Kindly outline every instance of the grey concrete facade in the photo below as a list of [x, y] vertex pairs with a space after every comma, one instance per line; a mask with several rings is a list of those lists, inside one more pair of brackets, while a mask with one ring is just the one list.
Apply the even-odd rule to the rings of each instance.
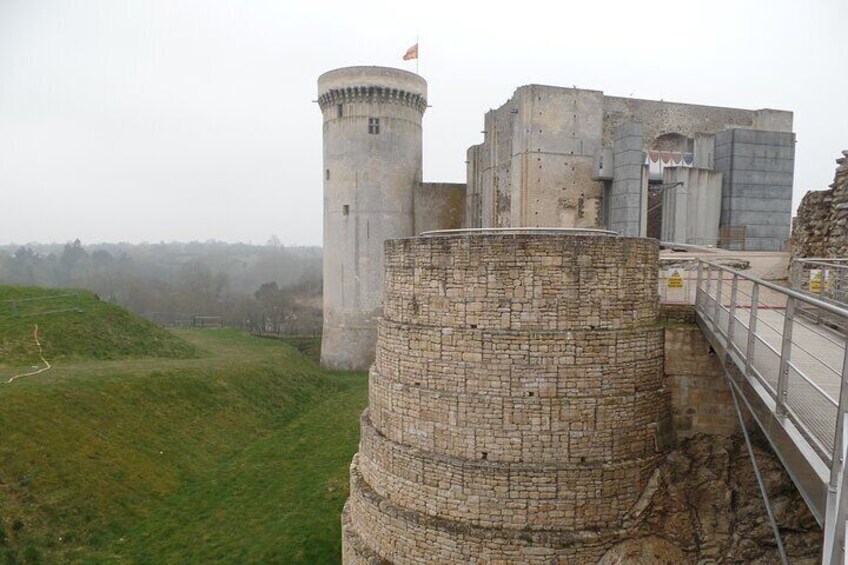
[[[750, 110], [608, 96], [600, 91], [539, 85], [520, 86], [503, 105], [484, 114], [484, 140], [467, 151], [467, 188], [466, 209], [467, 227], [607, 227], [625, 235], [646, 236], [647, 214], [646, 184], [661, 183], [663, 166], [693, 167], [720, 170], [719, 151], [715, 135], [731, 130], [748, 131], [751, 135], [792, 134], [792, 112], [768, 109]], [[744, 181], [732, 181], [738, 195], [726, 198], [722, 219], [735, 210], [733, 221], [765, 222], [750, 225], [751, 245], [764, 249], [774, 248], [774, 241], [788, 231], [789, 219], [780, 216], [780, 229], [766, 227], [779, 218], [746, 214], [763, 210], [751, 208], [738, 184], [759, 184], [782, 204], [762, 205], [782, 207], [786, 185], [782, 174], [790, 162], [781, 163], [777, 171], [762, 159], [751, 163], [753, 176]], [[613, 175], [599, 169], [605, 152], [614, 153]], [[659, 154], [656, 168], [649, 167], [649, 156]]]
[[635, 123], [625, 123], [615, 129], [613, 142], [614, 166], [614, 176], [609, 194], [609, 229], [627, 236], [644, 237], [646, 228], [647, 190], [646, 176], [644, 172], [643, 131], [641, 124]]
[[412, 236], [414, 232], [414, 191], [422, 181], [422, 117], [426, 107], [427, 83], [419, 76], [402, 70], [379, 67], [348, 67], [324, 73], [318, 80], [318, 100], [323, 116], [324, 205], [323, 300], [324, 321], [321, 360], [323, 366], [335, 369], [366, 369], [373, 362], [377, 320], [381, 313], [383, 281], [383, 243], [386, 239]]
[[727, 247], [752, 251], [770, 251], [783, 250], [790, 235], [795, 137], [794, 133], [731, 129], [718, 133], [715, 137], [715, 169], [723, 174], [722, 185], [721, 227], [743, 229], [744, 241], [731, 241]]
[[705, 246], [714, 246], [719, 244], [719, 226], [721, 210], [722, 173], [704, 168], [671, 167], [664, 171], [664, 184], [668, 187], [663, 191], [662, 222], [662, 241]]

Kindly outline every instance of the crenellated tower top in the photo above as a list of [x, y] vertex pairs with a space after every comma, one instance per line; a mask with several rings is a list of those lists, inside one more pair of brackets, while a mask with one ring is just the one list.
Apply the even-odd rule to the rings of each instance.
[[406, 105], [416, 109], [423, 114], [427, 106], [427, 82], [417, 74], [399, 69], [373, 66], [356, 66], [336, 69], [322, 74], [318, 80], [318, 102], [322, 111], [337, 104], [355, 102], [380, 102]]

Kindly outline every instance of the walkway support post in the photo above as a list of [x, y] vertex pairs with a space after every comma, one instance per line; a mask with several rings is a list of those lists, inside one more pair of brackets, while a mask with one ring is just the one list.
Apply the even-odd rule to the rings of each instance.
[[738, 276], [734, 273], [732, 278], [729, 311], [729, 316], [727, 338], [728, 351], [733, 352], [736, 348], [734, 341], [734, 335], [736, 327], [736, 306], [738, 291]]
[[757, 320], [759, 299], [759, 285], [754, 282], [751, 298], [751, 306], [749, 316], [748, 338], [746, 355], [745, 360], [745, 375], [750, 378], [753, 377], [753, 363], [755, 348]]
[[776, 415], [781, 418], [786, 417], [786, 404], [788, 393], [788, 384], [789, 363], [792, 346], [792, 336], [793, 322], [795, 307], [795, 298], [791, 296], [787, 296], [786, 310], [785, 310], [778, 379], [776, 406]]

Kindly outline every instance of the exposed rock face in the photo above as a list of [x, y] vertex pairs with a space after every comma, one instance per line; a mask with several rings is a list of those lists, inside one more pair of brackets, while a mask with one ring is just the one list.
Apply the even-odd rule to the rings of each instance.
[[828, 190], [808, 192], [802, 200], [793, 226], [792, 239], [792, 257], [844, 257], [848, 251], [848, 149], [836, 160], [837, 166], [834, 181]]
[[[645, 537], [629, 541], [610, 550], [599, 563], [745, 563], [768, 564], [779, 563], [776, 544], [743, 438], [738, 434], [731, 437], [700, 435], [685, 440], [669, 454], [660, 468], [656, 491], [645, 493], [651, 499], [645, 510], [645, 519], [640, 529]], [[822, 533], [800, 495], [772, 452], [755, 445], [755, 452], [777, 520], [790, 562], [794, 564], [819, 563]]]

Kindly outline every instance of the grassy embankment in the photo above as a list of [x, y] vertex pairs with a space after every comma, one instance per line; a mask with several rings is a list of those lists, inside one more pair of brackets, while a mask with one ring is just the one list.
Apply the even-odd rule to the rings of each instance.
[[[0, 302], [0, 382], [39, 362], [32, 338], [32, 325], [37, 322], [45, 358], [54, 365], [53, 370], [0, 385], [0, 563], [74, 562], [97, 563], [330, 563], [339, 561], [339, 514], [347, 493], [347, 468], [358, 440], [358, 416], [366, 402], [367, 382], [363, 373], [328, 373], [293, 348], [278, 341], [253, 338], [228, 330], [182, 331], [174, 335], [82, 293], [66, 306], [25, 311], [20, 302], [12, 314], [8, 302]], [[52, 291], [0, 287], [0, 301]]]

